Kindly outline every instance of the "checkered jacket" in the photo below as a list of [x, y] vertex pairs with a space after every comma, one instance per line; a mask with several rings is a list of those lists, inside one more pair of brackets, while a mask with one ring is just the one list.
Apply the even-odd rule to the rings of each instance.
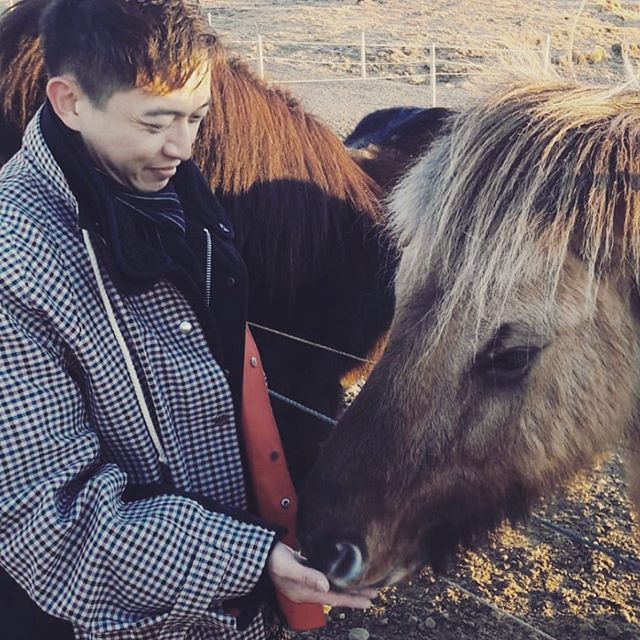
[[[101, 300], [78, 224], [78, 205], [44, 141], [37, 115], [27, 128], [22, 149], [0, 173], [0, 564], [48, 613], [72, 621], [77, 638], [143, 640], [259, 639], [267, 636], [263, 612], [245, 630], [239, 632], [234, 618], [223, 611], [222, 602], [250, 593], [261, 575], [274, 538], [273, 531], [207, 510], [189, 498], [165, 495], [126, 503], [121, 496], [127, 484], [159, 483], [162, 471]], [[106, 289], [122, 333], [148, 390], [174, 487], [182, 491], [197, 493], [232, 507], [245, 507], [245, 489], [231, 394], [224, 375], [212, 357], [192, 309], [172, 284], [162, 280], [142, 295], [122, 296], [102, 268]], [[95, 244], [99, 263], [105, 248]]]

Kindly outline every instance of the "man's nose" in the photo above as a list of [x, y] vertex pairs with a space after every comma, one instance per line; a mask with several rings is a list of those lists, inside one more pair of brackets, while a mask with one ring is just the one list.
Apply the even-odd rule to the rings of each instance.
[[164, 147], [164, 153], [169, 157], [178, 159], [182, 161], [188, 160], [191, 156], [193, 140], [188, 122], [180, 122], [173, 127], [170, 136], [167, 140]]

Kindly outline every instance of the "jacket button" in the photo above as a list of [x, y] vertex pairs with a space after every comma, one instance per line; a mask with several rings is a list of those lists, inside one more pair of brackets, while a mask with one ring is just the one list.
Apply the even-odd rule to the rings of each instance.
[[232, 287], [233, 286], [235, 285], [236, 281], [234, 277], [230, 276], [229, 276], [226, 281], [228, 286]]
[[285, 498], [282, 499], [280, 504], [283, 509], [286, 509], [290, 507], [291, 501], [290, 499], [285, 497]]
[[187, 334], [191, 333], [193, 329], [193, 325], [190, 321], [186, 320], [180, 323], [179, 328], [180, 332], [186, 335]]
[[228, 414], [222, 414], [218, 416], [216, 416], [213, 420], [213, 424], [216, 426], [224, 426], [228, 424], [231, 420], [231, 416]]
[[257, 358], [255, 357], [251, 357], [250, 360], [250, 364], [252, 368], [256, 368], [258, 363], [257, 362]]
[[230, 233], [230, 229], [225, 225], [223, 223], [219, 223], [219, 228], [225, 233]]

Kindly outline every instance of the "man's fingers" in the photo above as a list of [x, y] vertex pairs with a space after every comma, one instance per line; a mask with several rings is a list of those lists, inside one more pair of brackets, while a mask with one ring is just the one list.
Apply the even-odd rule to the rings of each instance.
[[345, 607], [359, 609], [366, 609], [372, 606], [372, 603], [370, 598], [363, 596], [343, 593], [329, 592], [328, 594], [324, 594], [324, 603], [333, 607]]
[[301, 564], [296, 558], [291, 566], [288, 578], [291, 580], [312, 590], [324, 593], [329, 591], [330, 587], [329, 581], [324, 574], [316, 570]]
[[348, 593], [356, 595], [363, 596], [370, 599], [375, 599], [378, 595], [378, 591], [373, 588], [359, 588], [349, 592]]
[[272, 554], [271, 561], [271, 567], [273, 572], [282, 579], [289, 580], [319, 592], [328, 592], [330, 587], [328, 580], [324, 574], [312, 568], [306, 566], [301, 562], [302, 556], [286, 545], [282, 543], [278, 543]]
[[270, 574], [276, 588], [289, 598], [295, 602], [317, 603], [334, 607], [346, 607], [362, 609], [371, 607], [371, 599], [378, 595], [375, 589], [366, 588], [342, 593], [330, 590], [330, 585], [326, 576], [321, 572], [302, 564], [300, 555], [283, 543], [277, 543], [269, 558], [268, 565]]
[[369, 608], [372, 604], [370, 599], [364, 596], [334, 592], [322, 592], [302, 585], [296, 582], [290, 583], [284, 586], [283, 593], [288, 597], [295, 602], [300, 602], [320, 604], [335, 607], [344, 607], [362, 609]]
[[318, 571], [308, 569], [303, 577], [303, 584], [312, 589], [319, 592], [324, 593], [328, 592], [330, 589], [330, 585], [328, 580], [325, 575]]

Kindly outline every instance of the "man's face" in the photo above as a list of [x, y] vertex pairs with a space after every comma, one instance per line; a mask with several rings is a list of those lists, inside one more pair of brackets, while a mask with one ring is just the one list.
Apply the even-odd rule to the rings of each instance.
[[157, 95], [145, 89], [137, 88], [114, 93], [103, 108], [95, 107], [85, 95], [77, 103], [78, 130], [96, 164], [122, 185], [143, 192], [155, 192], [165, 187], [181, 162], [188, 159], [201, 121], [206, 114], [211, 100], [209, 67], [204, 65], [192, 75], [184, 87], [164, 95]]

